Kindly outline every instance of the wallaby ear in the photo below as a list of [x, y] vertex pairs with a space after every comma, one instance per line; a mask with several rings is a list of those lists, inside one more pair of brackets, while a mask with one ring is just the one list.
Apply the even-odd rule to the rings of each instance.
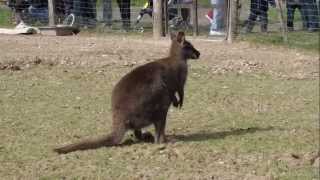
[[183, 43], [185, 40], [185, 33], [181, 31], [179, 32], [178, 33], [176, 39], [179, 43]]
[[172, 32], [170, 34], [170, 38], [172, 41], [176, 40], [176, 33]]
[[181, 31], [177, 33], [171, 33], [171, 35], [170, 36], [172, 41], [174, 41], [174, 40], [180, 43], [184, 42], [185, 40], [185, 36], [184, 32]]

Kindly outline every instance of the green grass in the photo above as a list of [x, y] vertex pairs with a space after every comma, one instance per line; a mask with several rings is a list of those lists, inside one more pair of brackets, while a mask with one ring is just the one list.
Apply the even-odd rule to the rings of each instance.
[[0, 27], [8, 27], [12, 26], [12, 22], [10, 20], [12, 15], [10, 10], [6, 8], [4, 8], [0, 6]]
[[[294, 27], [299, 31], [288, 32], [288, 42], [286, 43], [283, 42], [282, 35], [280, 29], [280, 25], [279, 21], [278, 12], [276, 8], [270, 7], [268, 11], [268, 28], [271, 32], [267, 34], [260, 33], [260, 29], [259, 25], [255, 25], [256, 33], [245, 34], [241, 34], [240, 39], [243, 40], [247, 40], [256, 43], [274, 45], [285, 46], [291, 48], [297, 48], [302, 50], [319, 51], [319, 32], [310, 33], [306, 31], [301, 31], [302, 27], [302, 19], [299, 11], [297, 10], [295, 11], [294, 22]], [[249, 1], [242, 2], [242, 12], [241, 21], [247, 20], [249, 13]], [[288, 18], [287, 17], [286, 9], [283, 10], [284, 19]], [[244, 31], [244, 28], [241, 30]]]
[[[63, 143], [76, 141], [80, 138], [97, 136], [109, 132], [111, 127], [110, 94], [115, 82], [131, 68], [107, 67], [101, 69], [60, 67], [50, 67], [42, 65], [23, 71], [0, 71], [0, 137], [3, 142], [0, 146], [0, 177], [4, 179], [60, 179], [64, 177], [71, 179], [134, 179], [150, 178], [154, 179], [201, 178], [219, 177], [225, 179], [232, 177], [242, 179], [249, 174], [256, 176], [272, 176], [278, 179], [319, 179], [316, 170], [306, 158], [294, 159], [289, 154], [298, 154], [302, 156], [318, 150], [318, 132], [319, 82], [315, 79], [295, 80], [278, 79], [264, 74], [247, 74], [239, 75], [232, 73], [221, 75], [211, 75], [209, 68], [195, 63], [191, 67], [186, 89], [185, 105], [181, 110], [171, 109], [168, 116], [167, 131], [177, 142], [168, 144], [164, 147], [150, 144], [139, 143], [128, 146], [107, 148], [61, 155], [54, 154], [51, 149]], [[297, 160], [300, 164], [294, 165]]]
[[304, 31], [296, 31], [294, 32], [288, 32], [288, 42], [284, 43], [281, 33], [277, 32], [272, 32], [267, 34], [259, 33], [253, 33], [242, 35], [241, 34], [240, 39], [245, 40], [256, 43], [264, 44], [277, 45], [285, 46], [291, 48], [295, 48], [307, 50], [317, 52], [319, 51], [319, 32], [314, 32], [312, 33]]

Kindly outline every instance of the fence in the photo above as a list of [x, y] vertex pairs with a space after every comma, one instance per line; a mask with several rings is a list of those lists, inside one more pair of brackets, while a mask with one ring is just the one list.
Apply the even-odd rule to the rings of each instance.
[[[153, 2], [149, 0], [67, 0], [49, 0], [53, 2], [55, 15], [54, 18], [56, 24], [62, 23], [65, 18], [72, 13], [75, 17], [75, 25], [84, 28], [93, 28], [102, 27], [107, 30], [118, 31], [139, 31], [137, 32], [151, 31], [153, 26], [153, 21], [152, 17], [153, 11]], [[165, 22], [163, 28], [168, 31], [168, 29], [179, 29], [191, 32], [201, 30], [200, 34], [208, 34], [210, 23], [205, 16], [212, 6], [210, 4], [209, 0], [201, 1], [194, 3], [196, 1], [188, 0], [169, 0], [167, 6], [162, 6], [166, 8], [162, 14], [168, 14], [164, 18]], [[45, 26], [49, 25], [49, 17], [48, 0], [12, 0], [8, 0], [7, 5], [15, 12], [16, 22], [19, 22], [21, 18], [25, 23], [34, 25]]]
[[[279, 0], [179, 0], [155, 1], [154, 2], [160, 2], [161, 16], [157, 21], [164, 22], [159, 28], [159, 33], [180, 29], [189, 32], [194, 32], [195, 35], [208, 35], [210, 31], [211, 26], [208, 16], [213, 6], [217, 7], [210, 13], [214, 14], [219, 4], [212, 5], [212, 1], [219, 2], [223, 2], [223, 12], [221, 20], [223, 23], [221, 30], [229, 37], [236, 35], [241, 38], [265, 36], [267, 34], [271, 34], [279, 36], [285, 41], [288, 37], [290, 42], [291, 34], [297, 33], [312, 32], [319, 30], [319, 0], [289, 0], [285, 1]], [[55, 14], [53, 18], [56, 24], [63, 23], [72, 23], [82, 28], [88, 28], [99, 29], [105, 31], [119, 31], [152, 32], [153, 24], [154, 7], [152, 0], [8, 0], [6, 5], [16, 11], [16, 21], [22, 19], [27, 23], [39, 25], [48, 25], [49, 21], [49, 17], [48, 2], [52, 2]], [[317, 33], [313, 33], [309, 40], [315, 39]], [[69, 18], [71, 13], [74, 17], [74, 22]]]
[[[273, 38], [270, 35], [281, 37], [281, 40], [286, 43], [295, 41], [294, 43], [308, 44], [310, 41], [309, 45], [316, 44], [320, 45], [314, 42], [314, 39], [318, 40], [319, 36], [318, 32], [320, 27], [319, 22], [319, 16], [320, 0], [289, 0], [285, 1], [279, 0], [243, 0], [238, 23], [240, 36], [245, 38], [255, 36], [255, 39], [257, 36]], [[276, 42], [276, 39], [272, 40]]]

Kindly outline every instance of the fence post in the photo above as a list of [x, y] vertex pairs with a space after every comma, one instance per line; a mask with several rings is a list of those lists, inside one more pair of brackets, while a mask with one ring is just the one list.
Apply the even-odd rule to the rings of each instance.
[[153, 0], [153, 35], [154, 39], [158, 39], [163, 35], [163, 31], [162, 24], [163, 26], [162, 19], [162, 10], [163, 0]]
[[275, 0], [278, 13], [278, 17], [281, 25], [281, 29], [283, 41], [286, 43], [287, 41], [287, 31], [285, 22], [284, 18], [282, 5], [280, 1], [279, 0]]
[[163, 15], [164, 19], [163, 17], [164, 21], [164, 29], [163, 27], [164, 31], [164, 36], [167, 36], [169, 34], [169, 30], [168, 19], [169, 18], [168, 15], [168, 2], [169, 1], [165, 0], [163, 2], [163, 13], [164, 13]]
[[197, 36], [199, 35], [198, 20], [198, 2], [197, 0], [193, 0], [192, 2], [193, 4], [192, 9], [193, 7], [193, 36]]
[[54, 2], [55, 4], [54, 0], [48, 0], [48, 10], [49, 26], [55, 26], [55, 13], [54, 9], [55, 5]]
[[228, 10], [227, 17], [227, 37], [226, 36], [227, 40], [228, 43], [232, 43], [233, 41], [236, 37], [238, 33], [238, 27], [239, 15], [240, 1], [238, 0], [228, 0], [227, 5], [227, 12]]

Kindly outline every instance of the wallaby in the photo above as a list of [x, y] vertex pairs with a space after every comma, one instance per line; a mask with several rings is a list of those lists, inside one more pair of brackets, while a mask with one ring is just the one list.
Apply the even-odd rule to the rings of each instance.
[[[182, 108], [184, 96], [184, 86], [186, 81], [188, 69], [187, 59], [198, 59], [200, 55], [199, 51], [195, 49], [191, 43], [185, 40], [184, 32], [180, 32], [171, 36], [172, 41], [169, 56], [165, 58], [156, 60], [136, 68], [122, 78], [115, 86], [112, 93], [112, 117], [113, 121], [111, 134], [95, 139], [90, 139], [79, 142], [54, 149], [58, 153], [67, 153], [78, 150], [94, 149], [104, 146], [114, 146], [120, 144], [125, 134], [128, 130], [133, 130], [136, 138], [140, 140], [153, 139], [153, 136], [149, 133], [142, 133], [141, 129], [152, 124], [155, 126], [155, 143], [162, 143], [166, 141], [165, 136], [165, 129], [167, 112], [171, 104], [176, 107]], [[178, 93], [178, 100], [175, 94]]]

